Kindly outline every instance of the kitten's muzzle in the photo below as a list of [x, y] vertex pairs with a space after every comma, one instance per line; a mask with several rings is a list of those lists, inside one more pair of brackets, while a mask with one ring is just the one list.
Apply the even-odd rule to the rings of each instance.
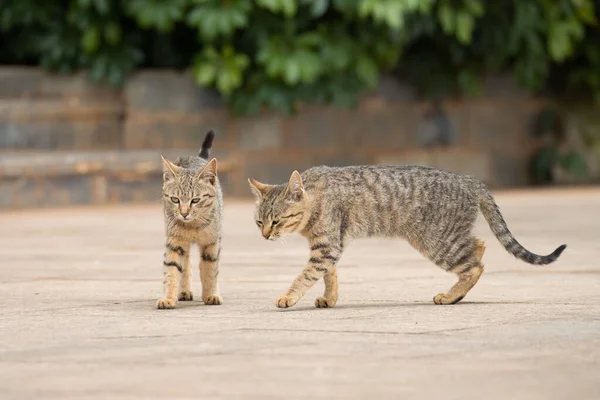
[[269, 240], [272, 235], [272, 233], [271, 229], [264, 227], [261, 228], [261, 233], [264, 238], [268, 240]]
[[272, 233], [270, 233], [265, 235], [264, 233], [263, 236], [266, 240], [274, 241], [277, 240], [280, 236], [279, 234], [270, 232]]
[[179, 211], [180, 217], [183, 221], [187, 221], [188, 219], [189, 213], [190, 215], [190, 210], [186, 208], [187, 209], [183, 209], [180, 207]]
[[189, 214], [186, 213], [184, 216], [184, 214], [180, 214], [178, 217], [178, 219], [182, 221], [187, 222], [191, 221], [191, 218], [188, 217]]

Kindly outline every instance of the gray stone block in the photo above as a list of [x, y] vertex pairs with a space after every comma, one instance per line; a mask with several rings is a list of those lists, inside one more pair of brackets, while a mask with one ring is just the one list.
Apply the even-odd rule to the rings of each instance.
[[530, 92], [519, 86], [514, 77], [509, 74], [490, 74], [482, 77], [481, 88], [481, 97], [503, 100], [521, 100], [530, 99], [534, 97]]
[[38, 68], [28, 67], [0, 67], [0, 97], [30, 96], [38, 94], [43, 74], [42, 70]]
[[416, 88], [405, 81], [401, 80], [390, 74], [382, 74], [379, 78], [378, 86], [374, 91], [367, 93], [367, 96], [372, 97], [377, 97], [391, 103], [404, 102], [410, 102], [414, 101], [418, 98], [418, 94]]
[[528, 180], [528, 169], [527, 171], [528, 160], [526, 156], [519, 154], [504, 153], [498, 152], [493, 155], [492, 160], [493, 185], [497, 187], [516, 187], [525, 185]]
[[161, 198], [162, 174], [158, 174], [144, 177], [139, 177], [136, 179], [128, 179], [117, 176], [113, 176], [107, 179], [107, 194], [106, 198], [108, 203], [118, 204], [121, 203], [147, 203], [147, 202], [159, 204]]
[[405, 149], [412, 145], [412, 135], [415, 118], [409, 107], [384, 105], [380, 107], [362, 107], [356, 112], [348, 113], [344, 119], [343, 129], [338, 132], [338, 144], [347, 151], [383, 150], [400, 150]]
[[310, 157], [311, 164], [315, 166], [322, 165], [330, 166], [334, 167], [339, 166], [364, 165], [374, 163], [374, 158], [372, 155], [358, 152], [354, 153], [337, 152], [330, 154], [315, 154]]
[[289, 128], [284, 138], [285, 147], [290, 148], [298, 148], [325, 149], [334, 148], [336, 144], [336, 137], [343, 134], [340, 123], [343, 118], [343, 114], [337, 110], [330, 107], [324, 107], [316, 109], [307, 107], [297, 115], [287, 121]]
[[40, 95], [45, 96], [75, 96], [99, 98], [100, 97], [104, 98], [111, 97], [115, 99], [119, 99], [120, 95], [119, 91], [113, 89], [106, 85], [94, 82], [90, 79], [88, 71], [83, 71], [70, 75], [44, 72], [42, 76], [39, 89]]
[[470, 103], [468, 107], [468, 131], [470, 148], [495, 151], [519, 151], [528, 143], [527, 130], [531, 121], [531, 117], [523, 105], [519, 109], [514, 106], [510, 106], [499, 104], [480, 102], [475, 103]]
[[56, 207], [91, 204], [91, 198], [90, 181], [89, 176], [59, 176], [50, 178], [24, 178], [4, 180], [0, 180], [0, 208], [9, 208], [16, 209], [33, 208]]
[[376, 159], [376, 164], [393, 165], [412, 165], [435, 166], [435, 162], [434, 153], [430, 151], [421, 150], [412, 151], [395, 153], [386, 153], [378, 155]]
[[493, 182], [492, 167], [489, 154], [483, 152], [458, 150], [448, 150], [446, 151], [437, 151], [433, 154], [435, 167], [462, 175], [470, 175], [475, 177], [485, 183]]
[[199, 149], [207, 132], [212, 129], [216, 135], [213, 147], [223, 147], [229, 145], [230, 135], [230, 125], [227, 116], [222, 113], [212, 113], [204, 117], [193, 116], [176, 118], [165, 116], [149, 117], [151, 116], [129, 118], [124, 123], [124, 147], [130, 150], [153, 149], [157, 150], [174, 149]]
[[0, 121], [0, 149], [35, 149], [58, 150], [96, 150], [116, 148], [120, 147], [121, 141], [121, 123], [117, 120], [91, 121], [65, 121], [55, 120], [53, 121]]
[[218, 109], [223, 107], [221, 98], [214, 90], [202, 88], [197, 85], [189, 73], [181, 73], [169, 70], [161, 71], [142, 71], [135, 74], [128, 80], [125, 87], [124, 94], [130, 112], [170, 112], [189, 113], [200, 112], [204, 110]]
[[239, 145], [242, 150], [249, 151], [255, 151], [272, 149], [276, 149], [281, 147], [283, 143], [282, 130], [283, 121], [282, 117], [275, 115], [260, 115], [260, 116], [249, 118], [242, 118], [237, 120], [237, 130], [239, 137]]
[[461, 141], [461, 121], [462, 117], [460, 108], [454, 107], [448, 107], [442, 103], [434, 102], [425, 109], [421, 114], [415, 126], [414, 137], [414, 142], [425, 148], [443, 148], [458, 145]]

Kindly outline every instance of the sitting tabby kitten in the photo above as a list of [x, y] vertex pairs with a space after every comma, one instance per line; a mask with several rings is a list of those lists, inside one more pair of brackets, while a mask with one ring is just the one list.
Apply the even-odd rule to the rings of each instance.
[[217, 174], [217, 159], [208, 160], [215, 133], [211, 131], [206, 134], [199, 157], [180, 157], [173, 163], [163, 157], [164, 169], [162, 192], [166, 231], [166, 248], [163, 265], [164, 280], [163, 285], [163, 298], [157, 301], [158, 309], [168, 309], [175, 308], [177, 300], [186, 301], [194, 300], [191, 288], [192, 271], [189, 262], [190, 246], [196, 243], [200, 248], [201, 259], [200, 268], [203, 302], [208, 305], [219, 305], [223, 301], [219, 295], [217, 282], [221, 235], [221, 220], [223, 204], [222, 194]]
[[541, 265], [555, 261], [567, 246], [562, 244], [551, 255], [541, 256], [529, 252], [511, 234], [493, 198], [485, 185], [474, 178], [423, 166], [363, 166], [333, 167], [319, 166], [307, 170], [301, 175], [294, 170], [287, 184], [277, 185], [264, 184], [249, 178], [251, 189], [257, 200], [255, 218], [264, 238], [275, 241], [284, 233], [298, 232], [308, 239], [311, 252], [306, 268], [294, 281], [286, 294], [278, 298], [276, 305], [281, 308], [292, 307], [323, 276], [325, 285], [325, 294], [315, 300], [316, 307], [334, 307], [338, 298], [338, 288], [336, 266], [346, 245], [353, 239], [364, 237], [401, 237], [441, 268], [458, 275], [458, 282], [446, 293], [437, 294], [433, 299], [435, 304], [453, 304], [459, 302], [479, 280], [484, 268], [481, 261], [485, 250], [485, 243], [473, 235], [473, 229], [479, 210], [483, 214], [494, 234], [509, 253], [530, 264]]

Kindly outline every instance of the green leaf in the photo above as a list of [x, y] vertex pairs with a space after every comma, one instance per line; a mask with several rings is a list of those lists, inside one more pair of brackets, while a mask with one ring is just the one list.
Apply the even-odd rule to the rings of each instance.
[[215, 85], [219, 92], [227, 97], [243, 84], [243, 72], [249, 65], [249, 58], [244, 54], [240, 53], [236, 53], [234, 48], [230, 45], [224, 45], [219, 52], [213, 47], [208, 47], [201, 53], [196, 56], [194, 63], [194, 77], [197, 83], [203, 86], [208, 86]]
[[557, 61], [561, 61], [565, 59], [569, 53], [570, 47], [569, 39], [565, 29], [562, 25], [558, 23], [550, 27], [548, 34], [548, 48], [551, 58]]
[[440, 3], [438, 10], [438, 18], [443, 29], [444, 33], [449, 34], [453, 33], [455, 29], [455, 17], [454, 12], [451, 8], [448, 1]]
[[121, 40], [121, 27], [116, 22], [112, 21], [104, 25], [104, 35], [106, 40], [108, 44], [114, 45], [118, 44]]
[[94, 5], [99, 14], [103, 15], [107, 15], [110, 12], [111, 6], [110, 0], [94, 0]]
[[474, 28], [474, 19], [468, 14], [464, 12], [458, 12], [456, 15], [456, 35], [458, 39], [461, 43], [465, 45], [471, 43], [471, 38], [472, 32]]
[[356, 72], [358, 76], [368, 87], [373, 88], [377, 86], [378, 80], [378, 69], [376, 63], [372, 59], [367, 56], [362, 56], [358, 61], [356, 67]]
[[100, 45], [100, 29], [96, 26], [91, 26], [84, 32], [81, 38], [81, 45], [83, 49], [86, 53], [93, 53], [97, 51]]
[[193, 71], [194, 77], [197, 83], [203, 86], [208, 86], [214, 83], [217, 73], [216, 66], [209, 64], [201, 63], [197, 63], [194, 67]]
[[129, 0], [123, 2], [126, 12], [137, 20], [138, 23], [141, 27], [148, 28], [152, 27], [157, 29], [161, 32], [167, 32], [172, 30], [176, 22], [178, 22], [183, 18], [184, 10], [187, 5], [187, 0], [171, 0], [167, 1], [161, 0]]
[[276, 14], [282, 14], [288, 18], [293, 16], [296, 14], [298, 5], [297, 0], [255, 0], [258, 5]]
[[308, 32], [303, 34], [296, 39], [296, 45], [304, 47], [314, 47], [318, 45], [322, 42], [323, 38], [322, 37], [319, 33], [315, 32]]
[[294, 56], [295, 61], [299, 64], [301, 80], [304, 84], [311, 83], [318, 79], [322, 73], [324, 67], [320, 58], [317, 53], [307, 50], [301, 50], [296, 52]]
[[248, 14], [251, 8], [248, 2], [239, 0], [234, 0], [230, 2], [218, 2], [212, 3], [206, 2], [202, 2], [191, 10], [187, 16], [186, 20], [188, 25], [198, 29], [201, 39], [211, 41], [220, 36], [227, 37], [231, 36], [236, 30], [246, 27], [248, 23]]
[[311, 14], [314, 18], [318, 18], [324, 15], [326, 12], [329, 6], [330, 1], [328, 0], [305, 0], [305, 3], [311, 4]]
[[292, 59], [288, 59], [286, 63], [285, 62], [285, 67], [283, 77], [285, 82], [290, 85], [295, 85], [300, 82], [301, 78], [301, 70], [298, 61], [293, 58]]
[[598, 22], [596, 17], [595, 6], [593, 0], [571, 0], [576, 9], [577, 14], [578, 14], [582, 21], [590, 25], [597, 25]]
[[481, 0], [465, 0], [464, 3], [466, 9], [471, 15], [476, 16], [481, 16], [483, 15], [485, 11], [484, 4]]

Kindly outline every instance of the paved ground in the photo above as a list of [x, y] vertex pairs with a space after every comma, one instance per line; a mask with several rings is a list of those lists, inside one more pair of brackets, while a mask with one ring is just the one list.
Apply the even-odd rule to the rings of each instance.
[[84, 398], [93, 399], [309, 398], [434, 399], [600, 399], [600, 190], [502, 193], [496, 197], [515, 235], [531, 250], [546, 254], [562, 243], [570, 245], [556, 264], [538, 268], [519, 262], [504, 252], [481, 220], [479, 230], [488, 243], [485, 274], [467, 298], [457, 306], [434, 306], [432, 296], [450, 287], [455, 278], [431, 265], [402, 241], [361, 240], [348, 249], [340, 265], [340, 300], [336, 309], [313, 309], [312, 303], [323, 287], [321, 282], [294, 308], [283, 312], [273, 305], [302, 267], [308, 250], [302, 238], [290, 238], [287, 243], [270, 243], [261, 238], [252, 221], [252, 204], [229, 202], [226, 206], [225, 248], [221, 268], [223, 306], [204, 306], [201, 302], [185, 303], [175, 310], [155, 310], [155, 302], [161, 293], [162, 220], [160, 208], [152, 206], [73, 210], [0, 213], [1, 272], [0, 281], [0, 399]]

